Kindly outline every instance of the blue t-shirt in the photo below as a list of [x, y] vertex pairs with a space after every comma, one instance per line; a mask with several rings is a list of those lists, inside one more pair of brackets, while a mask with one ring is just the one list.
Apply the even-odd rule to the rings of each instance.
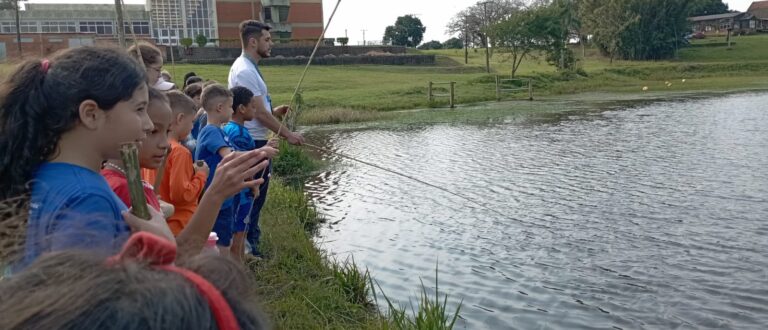
[[199, 134], [204, 127], [207, 126], [207, 113], [203, 113], [199, 116], [197, 117], [193, 123], [193, 127], [191, 133], [192, 138], [196, 140], [199, 138]]
[[24, 268], [45, 252], [73, 249], [88, 249], [112, 254], [117, 252], [130, 235], [130, 229], [120, 213], [128, 208], [110, 188], [105, 179], [98, 173], [86, 168], [66, 163], [44, 163], [37, 170], [31, 185], [30, 212], [26, 236], [25, 255], [20, 266]]
[[[230, 143], [236, 151], [250, 151], [256, 149], [256, 145], [247, 128], [233, 121], [231, 121], [223, 127], [224, 133], [228, 136]], [[240, 194], [240, 204], [249, 203], [252, 198], [250, 191], [250, 189], [245, 188]]]
[[[220, 148], [231, 148], [228, 138], [222, 129], [214, 125], [207, 125], [200, 131], [195, 152], [195, 160], [203, 160], [209, 166], [210, 170], [205, 187], [208, 188], [211, 183], [215, 173], [216, 168], [222, 159], [219, 153]], [[229, 198], [223, 203], [222, 208], [232, 206], [233, 198]]]
[[231, 121], [223, 127], [224, 133], [228, 136], [230, 143], [236, 151], [250, 151], [256, 149], [256, 145], [248, 130], [243, 126], [233, 121]]

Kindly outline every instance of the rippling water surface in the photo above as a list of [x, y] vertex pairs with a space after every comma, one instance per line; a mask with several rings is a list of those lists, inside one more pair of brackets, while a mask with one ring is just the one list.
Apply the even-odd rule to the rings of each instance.
[[357, 263], [368, 267], [387, 294], [404, 302], [418, 293], [420, 276], [428, 287], [434, 285], [435, 266], [439, 267], [439, 284], [454, 305], [463, 299], [461, 328], [573, 329], [578, 328], [756, 328], [768, 327], [768, 94], [740, 94], [720, 98], [602, 106], [598, 109], [566, 111], [495, 120], [485, 124], [436, 124], [394, 129], [320, 130], [309, 133], [312, 141], [321, 141], [328, 148], [411, 175], [483, 202], [502, 216], [454, 196], [371, 167], [325, 154], [333, 166], [306, 182], [306, 188], [329, 221], [322, 229], [319, 240], [326, 249], [342, 258], [352, 253]]

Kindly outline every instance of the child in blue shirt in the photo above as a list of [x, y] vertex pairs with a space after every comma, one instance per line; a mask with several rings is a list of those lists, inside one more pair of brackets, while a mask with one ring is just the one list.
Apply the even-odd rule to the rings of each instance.
[[[0, 191], [0, 200], [14, 199], [21, 207], [30, 209], [27, 226], [18, 226], [20, 231], [6, 237], [25, 236], [24, 247], [15, 246], [23, 254], [10, 257], [16, 271], [30, 264], [42, 254], [51, 251], [86, 248], [106, 253], [115, 253], [132, 231], [147, 231], [174, 240], [161, 214], [154, 211], [151, 221], [141, 220], [129, 214], [125, 206], [112, 191], [99, 173], [103, 160], [120, 157], [119, 148], [122, 143], [143, 140], [154, 125], [147, 114], [148, 90], [145, 71], [123, 51], [109, 48], [81, 47], [67, 50], [48, 60], [29, 60], [20, 64], [5, 80], [0, 97]], [[13, 220], [8, 218], [0, 218], [4, 222]]]
[[[233, 151], [228, 138], [221, 127], [231, 119], [233, 98], [231, 92], [219, 84], [213, 84], [206, 87], [202, 92], [201, 101], [207, 116], [207, 125], [200, 130], [195, 151], [195, 160], [204, 160], [208, 166], [210, 171], [205, 187], [208, 188], [215, 173], [216, 169], [222, 158]], [[235, 202], [239, 202], [239, 194], [234, 197], [226, 199], [221, 208], [213, 228], [218, 237], [217, 244], [221, 253], [225, 255], [229, 255], [229, 248], [232, 243], [232, 239], [236, 210]]]
[[[230, 89], [233, 95], [233, 114], [232, 118], [223, 128], [233, 147], [236, 151], [248, 151], [257, 149], [256, 143], [251, 136], [248, 130], [244, 126], [244, 122], [252, 120], [256, 117], [256, 109], [255, 102], [260, 102], [248, 88], [240, 86]], [[240, 200], [236, 215], [234, 230], [235, 234], [233, 239], [232, 250], [239, 254], [244, 253], [245, 232], [252, 230], [259, 231], [257, 221], [249, 221], [248, 218], [251, 212], [254, 199], [259, 195], [259, 190], [254, 190], [246, 189], [241, 193]], [[276, 149], [278, 140], [270, 141], [268, 146]], [[259, 240], [250, 243], [257, 245]], [[274, 157], [274, 154], [268, 157]]]

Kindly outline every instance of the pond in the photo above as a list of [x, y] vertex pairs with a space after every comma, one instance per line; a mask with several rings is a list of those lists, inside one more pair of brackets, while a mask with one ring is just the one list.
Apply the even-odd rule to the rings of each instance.
[[606, 103], [590, 107], [560, 103], [541, 106], [558, 107], [557, 111], [530, 112], [524, 115], [501, 111], [499, 117], [485, 122], [424, 124], [388, 127], [315, 129], [306, 135], [326, 148], [411, 176], [456, 193], [462, 197], [329, 153], [321, 154], [332, 166], [306, 181], [305, 188], [328, 220], [317, 238], [321, 246], [342, 260], [352, 254], [359, 266], [368, 267], [387, 295], [405, 303], [418, 295], [421, 277], [431, 291], [437, 267], [440, 291], [448, 293], [452, 308], [462, 301], [460, 328], [576, 329], [581, 328], [763, 328], [768, 322], [768, 93], [749, 93], [706, 98]]

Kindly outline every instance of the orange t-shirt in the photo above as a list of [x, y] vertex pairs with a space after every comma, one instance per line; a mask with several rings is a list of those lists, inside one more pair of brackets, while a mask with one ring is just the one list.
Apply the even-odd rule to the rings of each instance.
[[[175, 209], [175, 213], [171, 217], [166, 220], [174, 235], [178, 235], [188, 223], [196, 209], [198, 205], [198, 200], [207, 180], [207, 175], [201, 172], [195, 173], [193, 166], [193, 161], [191, 153], [188, 149], [176, 141], [170, 140], [171, 150], [167, 159], [163, 176], [159, 191], [162, 200], [173, 205]], [[155, 182], [156, 170], [142, 169], [142, 175], [145, 181], [151, 182]]]

